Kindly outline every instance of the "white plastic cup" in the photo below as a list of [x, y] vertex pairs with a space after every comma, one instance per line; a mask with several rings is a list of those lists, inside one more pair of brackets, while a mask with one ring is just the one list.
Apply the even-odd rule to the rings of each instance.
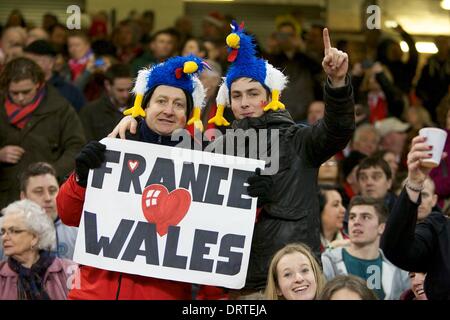
[[447, 137], [447, 132], [441, 129], [433, 127], [426, 127], [419, 130], [419, 135], [427, 138], [425, 143], [434, 147], [430, 151], [431, 155], [432, 153], [432, 158], [426, 159], [421, 160], [421, 165], [425, 167], [432, 168], [439, 166]]

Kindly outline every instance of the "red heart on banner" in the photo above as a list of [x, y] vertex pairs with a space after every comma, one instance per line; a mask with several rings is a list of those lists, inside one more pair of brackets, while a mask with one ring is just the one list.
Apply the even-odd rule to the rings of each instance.
[[191, 195], [189, 191], [185, 189], [176, 189], [169, 193], [166, 187], [160, 184], [153, 184], [146, 187], [143, 192], [141, 203], [143, 213], [146, 219], [151, 223], [155, 223], [157, 232], [161, 237], [167, 234], [169, 225], [175, 226], [179, 224], [188, 212], [191, 204]]
[[128, 166], [129, 170], [133, 173], [137, 168], [139, 165], [139, 161], [137, 160], [131, 161], [133, 160], [129, 160], [128, 162]]

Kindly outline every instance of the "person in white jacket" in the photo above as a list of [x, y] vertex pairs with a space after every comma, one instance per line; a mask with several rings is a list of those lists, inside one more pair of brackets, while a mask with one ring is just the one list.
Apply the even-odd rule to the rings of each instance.
[[408, 273], [400, 269], [387, 260], [380, 248], [380, 239], [383, 232], [387, 218], [387, 210], [381, 201], [361, 196], [355, 196], [350, 203], [349, 208], [349, 236], [351, 241], [350, 246], [343, 248], [331, 248], [324, 252], [321, 257], [324, 273], [327, 280], [331, 280], [338, 275], [343, 275], [352, 274], [361, 278], [366, 281], [368, 288], [373, 290], [380, 300], [395, 300], [399, 299], [403, 291], [408, 288]]

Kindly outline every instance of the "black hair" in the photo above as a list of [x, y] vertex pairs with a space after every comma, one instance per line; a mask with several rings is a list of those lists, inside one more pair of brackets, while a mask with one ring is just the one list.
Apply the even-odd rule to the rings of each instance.
[[376, 199], [374, 198], [357, 195], [350, 200], [348, 210], [350, 214], [352, 207], [362, 205], [366, 205], [374, 207], [376, 214], [378, 218], [379, 224], [384, 223], [386, 222], [389, 214], [389, 212], [384, 203], [383, 200]]
[[31, 176], [32, 177], [39, 176], [49, 174], [55, 177], [56, 181], [57, 180], [57, 176], [56, 171], [53, 166], [48, 163], [44, 162], [34, 162], [36, 163], [31, 163], [22, 173], [20, 176], [20, 191], [21, 191], [25, 192], [27, 187], [28, 182]]
[[132, 74], [130, 66], [126, 64], [117, 63], [110, 66], [105, 73], [105, 77], [108, 82], [112, 84], [113, 84], [115, 79], [120, 78], [132, 78]]
[[360, 175], [360, 171], [366, 169], [374, 167], [380, 167], [385, 174], [388, 181], [392, 179], [392, 173], [389, 165], [383, 158], [371, 156], [366, 158], [361, 161], [358, 167], [356, 175], [358, 180]]
[[341, 187], [337, 185], [331, 185], [321, 184], [317, 187], [319, 187], [318, 195], [319, 203], [319, 211], [321, 215], [323, 211], [326, 204], [328, 200], [326, 194], [327, 191], [334, 191], [338, 192], [341, 196], [343, 199], [342, 194], [343, 196], [343, 191]]
[[19, 57], [10, 61], [4, 66], [2, 71], [0, 74], [0, 90], [7, 91], [9, 86], [11, 82], [16, 82], [29, 79], [36, 84], [40, 84], [45, 83], [45, 77], [44, 73], [40, 67], [34, 61], [29, 59], [25, 57]]

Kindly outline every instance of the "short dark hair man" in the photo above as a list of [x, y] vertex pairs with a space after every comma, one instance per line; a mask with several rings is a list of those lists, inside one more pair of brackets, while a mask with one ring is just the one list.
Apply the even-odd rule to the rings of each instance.
[[104, 83], [106, 91], [100, 98], [86, 105], [80, 112], [80, 118], [83, 124], [85, 134], [88, 141], [94, 140], [98, 141], [107, 136], [123, 116], [122, 112], [128, 107], [129, 99], [131, 94], [131, 90], [133, 86], [133, 82], [129, 66], [124, 64], [113, 64], [105, 73], [106, 78]]

